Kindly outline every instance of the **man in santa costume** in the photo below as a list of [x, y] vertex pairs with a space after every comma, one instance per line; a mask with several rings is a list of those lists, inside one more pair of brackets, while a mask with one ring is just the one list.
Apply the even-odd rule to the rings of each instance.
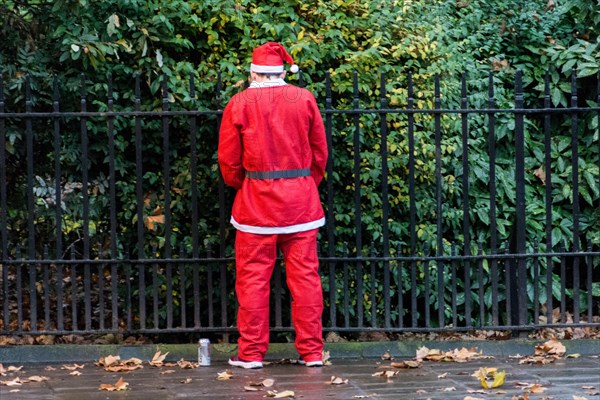
[[285, 82], [284, 62], [291, 64], [290, 72], [298, 72], [298, 67], [280, 43], [268, 42], [254, 50], [250, 69], [251, 81], [250, 87], [232, 97], [224, 111], [219, 136], [218, 160], [225, 183], [237, 189], [230, 222], [237, 228], [235, 248], [236, 258], [236, 292], [239, 303], [237, 322], [240, 337], [238, 341], [238, 354], [229, 360], [229, 365], [246, 368], [260, 368], [269, 343], [269, 308], [270, 280], [276, 262], [277, 248], [281, 249], [285, 262], [287, 283], [292, 296], [292, 320], [296, 334], [295, 345], [300, 357], [300, 363], [309, 366], [322, 366], [322, 323], [323, 299], [316, 242], [318, 228], [324, 225], [324, 215], [317, 188], [323, 177], [327, 159], [327, 145], [322, 118], [314, 97], [309, 91]]

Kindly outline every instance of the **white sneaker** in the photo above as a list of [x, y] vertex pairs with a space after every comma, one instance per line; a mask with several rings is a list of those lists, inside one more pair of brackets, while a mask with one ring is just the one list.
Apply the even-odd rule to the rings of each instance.
[[256, 369], [263, 368], [263, 363], [259, 361], [249, 361], [243, 360], [236, 355], [228, 360], [229, 365], [246, 369]]
[[320, 360], [315, 360], [306, 362], [301, 358], [298, 359], [298, 364], [307, 366], [308, 367], [321, 367], [323, 366], [323, 362]]

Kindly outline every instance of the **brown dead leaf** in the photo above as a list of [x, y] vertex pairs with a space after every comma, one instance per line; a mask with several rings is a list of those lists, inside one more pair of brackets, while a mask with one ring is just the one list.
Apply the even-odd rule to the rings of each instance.
[[191, 362], [182, 359], [178, 361], [177, 364], [181, 369], [191, 369], [198, 368], [200, 364]]
[[140, 365], [144, 362], [140, 359], [136, 358], [132, 358], [125, 360], [121, 361], [121, 364], [124, 365]]
[[113, 391], [117, 391], [126, 390], [128, 387], [128, 382], [125, 382], [122, 377], [113, 385], [111, 384], [101, 384], [99, 388], [99, 390]]
[[63, 365], [61, 368], [61, 369], [73, 371], [79, 369], [83, 369], [84, 367], [84, 365], [73, 364], [71, 365]]
[[27, 381], [30, 382], [41, 382], [49, 380], [49, 378], [45, 376], [40, 376], [34, 375], [36, 376], [31, 376], [27, 378]]
[[48, 366], [43, 370], [48, 371], [55, 371], [56, 369], [56, 368], [49, 366]]
[[389, 352], [390, 351], [386, 351], [381, 357], [382, 360], [392, 360], [393, 357], [392, 356]]
[[390, 378], [399, 373], [396, 371], [386, 370], [388, 371], [380, 371], [373, 374], [371, 375], [374, 376], [378, 376], [388, 378]]
[[6, 371], [3, 366], [1, 362], [0, 365], [0, 376], [4, 376], [6, 375]]
[[546, 389], [546, 388], [539, 384], [533, 384], [528, 388], [524, 389], [531, 393], [543, 393]]
[[536, 346], [535, 351], [535, 355], [552, 355], [556, 356], [561, 357], [565, 354], [566, 350], [565, 346], [559, 341], [555, 339], [551, 339], [541, 345]]
[[78, 371], [73, 371], [68, 374], [71, 376], [78, 376], [82, 375], [82, 373]]
[[395, 368], [405, 369], [416, 368], [420, 368], [422, 365], [422, 363], [418, 361], [414, 360], [406, 360], [408, 361], [392, 362], [390, 365]]
[[539, 167], [539, 168], [534, 171], [534, 176], [535, 176], [540, 179], [543, 185], [547, 184], [546, 183], [546, 174], [542, 166]]
[[100, 358], [98, 362], [98, 366], [108, 367], [117, 363], [120, 361], [120, 356], [116, 356], [108, 355], [108, 356]]
[[105, 367], [104, 370], [108, 372], [129, 372], [134, 370], [143, 368], [143, 366], [141, 365], [125, 365], [119, 364], [121, 365], [116, 365]]
[[24, 382], [20, 380], [20, 378], [19, 377], [15, 378], [15, 379], [7, 381], [0, 381], [0, 385], [9, 386], [21, 386]]
[[429, 354], [430, 350], [427, 347], [423, 346], [416, 351], [416, 359], [419, 361], [423, 360], [426, 356], [431, 355]]
[[492, 59], [492, 70], [495, 71], [499, 71], [505, 69], [509, 68], [509, 64], [508, 60], [504, 59], [501, 60], [497, 59]]
[[22, 370], [23, 366], [16, 367], [14, 366], [10, 366], [5, 370], [8, 372], [17, 372]]
[[217, 373], [217, 380], [230, 380], [233, 376], [234, 375], [231, 371], [227, 370], [225, 370], [225, 371]]
[[333, 375], [328, 383], [334, 385], [346, 384], [350, 381], [347, 379], [345, 379], [341, 377], [334, 376]]
[[422, 347], [417, 350], [416, 360], [421, 361], [425, 360], [430, 361], [457, 362], [465, 362], [476, 359], [494, 358], [490, 356], [483, 356], [483, 354], [475, 349], [471, 349], [463, 348], [445, 352], [435, 349], [429, 349], [425, 347]]
[[324, 365], [327, 366], [331, 366], [332, 364], [332, 362], [330, 360], [330, 352], [328, 351], [322, 351], [322, 360]]
[[177, 372], [174, 370], [164, 370], [166, 371], [161, 371], [160, 374], [162, 375], [171, 374]]
[[154, 231], [156, 229], [156, 225], [159, 224], [164, 224], [165, 222], [165, 216], [166, 215], [162, 214], [161, 215], [157, 215], [147, 216], [144, 218], [144, 223], [146, 226], [150, 231]]
[[163, 354], [162, 355], [160, 351], [157, 351], [153, 357], [154, 358], [150, 361], [149, 362], [150, 365], [158, 367], [162, 366], [164, 362], [164, 360], [169, 353], [170, 352]]
[[267, 387], [272, 387], [274, 385], [275, 381], [272, 379], [266, 378], [268, 379], [265, 379], [261, 382], [262, 386]]
[[254, 386], [244, 386], [244, 390], [247, 391], [260, 391], [260, 389], [258, 387]]
[[295, 397], [295, 393], [293, 391], [287, 390], [282, 392], [272, 391], [268, 391], [267, 393], [267, 397], [278, 398], [291, 398]]
[[192, 378], [186, 378], [186, 379], [181, 381], [180, 383], [187, 384], [191, 383], [192, 382]]

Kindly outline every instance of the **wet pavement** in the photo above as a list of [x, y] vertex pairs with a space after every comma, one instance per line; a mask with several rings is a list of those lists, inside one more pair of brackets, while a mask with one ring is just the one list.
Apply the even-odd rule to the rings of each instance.
[[[153, 367], [145, 360], [142, 368], [127, 372], [109, 372], [91, 362], [81, 363], [78, 376], [70, 375], [72, 371], [62, 368], [64, 364], [49, 364], [45, 363], [25, 364], [20, 371], [8, 372], [0, 380], [7, 382], [19, 377], [22, 381], [34, 376], [43, 376], [49, 379], [41, 382], [26, 382], [19, 386], [0, 386], [0, 400], [23, 399], [39, 400], [50, 399], [141, 399], [145, 400], [164, 399], [234, 399], [259, 400], [292, 390], [296, 399], [442, 399], [447, 400], [484, 399], [555, 399], [559, 400], [600, 399], [600, 357], [591, 349], [590, 353], [576, 358], [562, 358], [545, 365], [519, 364], [520, 359], [502, 355], [491, 358], [462, 362], [424, 361], [420, 368], [408, 369], [390, 368], [391, 363], [410, 359], [398, 357], [388, 361], [377, 358], [337, 358], [332, 354], [331, 365], [320, 368], [309, 368], [283, 360], [273, 360], [262, 369], [252, 370], [230, 367], [224, 359], [213, 361], [211, 366], [186, 369], [178, 367]], [[506, 372], [505, 383], [499, 388], [484, 390], [478, 379], [471, 375], [481, 368], [494, 368]], [[109, 392], [99, 389], [102, 384], [114, 385], [121, 379], [128, 384], [126, 390]], [[271, 387], [253, 386], [266, 379], [274, 381]], [[226, 370], [232, 375], [229, 380], [217, 380]], [[392, 370], [389, 377], [373, 375]], [[14, 364], [3, 360], [5, 369]]]

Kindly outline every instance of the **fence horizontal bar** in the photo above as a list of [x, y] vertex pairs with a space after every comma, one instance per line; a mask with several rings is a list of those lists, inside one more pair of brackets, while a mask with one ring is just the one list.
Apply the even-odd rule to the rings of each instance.
[[222, 110], [193, 111], [185, 110], [179, 111], [128, 111], [96, 112], [92, 111], [78, 112], [34, 112], [0, 113], [0, 118], [56, 118], [62, 117], [67, 118], [90, 117], [96, 117], [103, 118], [124, 116], [127, 117], [157, 117], [180, 116], [198, 116], [213, 115], [218, 116], [222, 114]]
[[[600, 256], [600, 251], [585, 251], [574, 253], [570, 252], [540, 253], [512, 254], [510, 253], [481, 255], [435, 256], [416, 256], [398, 257], [390, 256], [386, 257], [380, 256], [338, 257], [319, 257], [320, 261], [325, 262], [340, 261], [338, 262], [367, 261], [378, 261], [382, 262], [395, 261], [419, 261], [423, 262], [430, 261], [476, 260], [495, 259], [518, 259], [544, 257], [593, 257]], [[223, 257], [219, 258], [188, 258], [140, 259], [95, 259], [45, 260], [15, 259], [0, 260], [2, 264], [10, 265], [21, 264], [31, 264], [44, 265], [53, 264], [70, 265], [83, 263], [92, 265], [97, 264], [109, 265], [114, 264], [134, 264], [191, 263], [221, 263], [234, 261], [233, 257]], [[283, 260], [278, 257], [278, 261]]]
[[[387, 108], [379, 109], [321, 109], [321, 114], [433, 114], [512, 114], [516, 113], [521, 114], [541, 114], [556, 113], [561, 114], [591, 112], [600, 112], [600, 106], [594, 107], [546, 108], [525, 109], [521, 108], [507, 109], [492, 109], [488, 108], [468, 109], [391, 109]], [[0, 113], [0, 119], [19, 118], [53, 118], [62, 117], [67, 118], [90, 117], [108, 118], [109, 117], [144, 117], [193, 116], [222, 116], [223, 110], [192, 111], [182, 110], [180, 111], [129, 111], [97, 112], [88, 111], [84, 112], [18, 112]]]
[[[592, 323], [581, 322], [577, 323], [565, 323], [534, 325], [529, 324], [525, 325], [490, 325], [470, 327], [464, 326], [428, 327], [371, 327], [367, 326], [349, 327], [340, 326], [332, 327], [323, 327], [324, 332], [334, 331], [335, 332], [381, 332], [383, 331], [392, 333], [407, 332], [423, 333], [436, 332], [466, 332], [475, 330], [488, 331], [534, 331], [540, 329], [551, 328], [555, 329], [578, 328], [600, 328], [600, 323], [596, 322]], [[96, 329], [86, 330], [37, 330], [33, 333], [37, 335], [64, 335], [94, 333], [95, 334], [127, 334], [131, 333], [140, 334], [185, 333], [199, 333], [203, 332], [212, 333], [233, 333], [237, 332], [237, 327], [191, 327], [187, 328], [171, 328], [149, 329], [121, 330], [108, 329], [100, 330]], [[273, 332], [288, 332], [293, 330], [293, 326], [274, 326], [269, 329]], [[0, 330], [0, 333], [9, 332], [13, 335], [24, 335], [31, 334], [34, 332], [21, 330], [15, 331], [4, 331]]]
[[[495, 254], [444, 256], [414, 256], [398, 257], [390, 256], [386, 257], [382, 256], [333, 257], [319, 257], [320, 261], [325, 262], [337, 261], [341, 262], [364, 261], [379, 261], [383, 262], [392, 261], [438, 261], [501, 259], [517, 259], [545, 257], [593, 257], [600, 256], [600, 251], [581, 251], [576, 253], [568, 252], [535, 253], [515, 254], [509, 253]], [[55, 264], [68, 265], [85, 263], [90, 265], [97, 264], [102, 264], [106, 265], [115, 264], [151, 264], [174, 263], [200, 263], [198, 262], [219, 263], [230, 262], [235, 259], [232, 257], [222, 257], [218, 258], [183, 258], [143, 259], [93, 259], [45, 260], [14, 259], [0, 260], [2, 264], [10, 265], [19, 264], [36, 264], [40, 265]], [[278, 258], [278, 262], [284, 259]]]

